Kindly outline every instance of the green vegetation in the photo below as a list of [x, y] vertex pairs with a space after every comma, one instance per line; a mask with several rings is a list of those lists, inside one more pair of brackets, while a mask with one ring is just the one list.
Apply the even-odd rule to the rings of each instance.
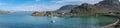
[[37, 12], [37, 11], [33, 13], [32, 16], [44, 16], [44, 14], [40, 12]]
[[[120, 5], [119, 5], [120, 3], [118, 4], [118, 3], [115, 3], [110, 1], [114, 1], [114, 0], [105, 0], [98, 3], [97, 4], [87, 4], [87, 3], [85, 3], [81, 5], [69, 5], [70, 6], [66, 5], [66, 6], [61, 7], [62, 9], [60, 9], [56, 11], [47, 11], [47, 12], [35, 12], [32, 14], [33, 16], [99, 16], [99, 15], [119, 15], [119, 13], [120, 11], [119, 10], [120, 10], [119, 6], [120, 7]], [[119, 2], [119, 1], [116, 1], [116, 2]], [[106, 6], [106, 5], [108, 5]], [[111, 5], [112, 4], [112, 5]], [[112, 7], [111, 7], [112, 6]]]

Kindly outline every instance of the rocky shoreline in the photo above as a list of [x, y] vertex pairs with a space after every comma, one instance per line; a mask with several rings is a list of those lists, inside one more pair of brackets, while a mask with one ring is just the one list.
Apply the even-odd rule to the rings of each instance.
[[[107, 15], [107, 17], [112, 17], [116, 19], [117, 20], [113, 23], [105, 26], [102, 28], [119, 28], [120, 24], [119, 26], [120, 22], [120, 16], [118, 15]], [[105, 14], [105, 16], [106, 16], [106, 15]]]

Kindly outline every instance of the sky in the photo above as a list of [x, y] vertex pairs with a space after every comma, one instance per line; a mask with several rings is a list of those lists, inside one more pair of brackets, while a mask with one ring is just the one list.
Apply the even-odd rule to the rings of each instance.
[[100, 2], [98, 1], [103, 1], [101, 0], [0, 0], [0, 10], [11, 11], [51, 11], [56, 10], [65, 5], [82, 5], [80, 4], [85, 3], [94, 4]]

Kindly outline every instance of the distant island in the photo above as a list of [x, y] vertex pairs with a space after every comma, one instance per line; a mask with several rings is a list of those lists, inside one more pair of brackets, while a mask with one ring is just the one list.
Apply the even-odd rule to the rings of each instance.
[[7, 14], [11, 12], [7, 11], [0, 10], [0, 14]]
[[96, 15], [94, 16], [99, 15], [119, 15], [120, 13], [120, 4], [119, 0], [104, 0], [98, 3], [94, 4], [83, 3], [82, 5], [66, 5], [55, 11], [51, 11], [43, 12], [39, 12], [37, 11], [32, 14], [32, 16], [91, 16]]

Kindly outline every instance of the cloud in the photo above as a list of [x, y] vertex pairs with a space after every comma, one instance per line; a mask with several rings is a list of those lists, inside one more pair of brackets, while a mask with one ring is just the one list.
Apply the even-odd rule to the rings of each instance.
[[103, 1], [101, 0], [60, 0], [58, 1], [54, 1], [52, 2], [60, 3], [64, 3], [75, 2], [84, 3], [88, 3], [92, 4], [96, 3], [100, 1]]
[[55, 4], [53, 5], [41, 5], [40, 8], [46, 11], [53, 11], [59, 9], [62, 5], [57, 4], [59, 5]]
[[[100, 1], [103, 1], [101, 0], [53, 0], [49, 1], [49, 3], [44, 3], [43, 1], [41, 5], [41, 3], [37, 4], [31, 4], [33, 5], [26, 4], [22, 4], [19, 6], [14, 7], [13, 10], [18, 11], [51, 11], [56, 10], [65, 5], [70, 5], [68, 4], [75, 5], [79, 5], [83, 3], [88, 3], [92, 4], [96, 3]], [[42, 0], [35, 0], [36, 2], [40, 2]], [[3, 4], [1, 3], [0, 3], [1, 5]], [[46, 5], [49, 4], [51, 5]]]
[[17, 10], [15, 11], [53, 11], [58, 9], [63, 5], [56, 5], [58, 4], [50, 5], [46, 5], [42, 4], [44, 5], [35, 4], [34, 5], [24, 6], [23, 5], [20, 7], [16, 7]]
[[[100, 1], [103, 1], [101, 0], [53, 0], [49, 2], [54, 2], [50, 5], [46, 5], [46, 3], [42, 4], [43, 5], [39, 4], [41, 5], [40, 8], [44, 10], [56, 10], [65, 5], [75, 5], [79, 5], [83, 3], [87, 3], [94, 4]], [[76, 3], [77, 4], [75, 4], [75, 3]]]
[[[93, 4], [96, 3], [100, 1], [103, 1], [101, 0], [62, 0], [56, 1], [58, 0], [53, 0], [49, 2], [54, 2], [50, 5], [45, 5], [49, 3], [37, 4], [35, 4], [27, 6], [19, 7], [18, 9], [26, 11], [49, 11], [56, 10], [65, 5], [77, 3], [76, 4], [80, 5], [78, 4], [87, 3]], [[37, 0], [35, 1], [39, 1], [41, 0]], [[71, 3], [72, 2], [74, 3]]]
[[13, 8], [10, 9], [13, 9], [9, 11], [39, 11], [37, 5], [19, 5], [21, 6], [17, 6]]

